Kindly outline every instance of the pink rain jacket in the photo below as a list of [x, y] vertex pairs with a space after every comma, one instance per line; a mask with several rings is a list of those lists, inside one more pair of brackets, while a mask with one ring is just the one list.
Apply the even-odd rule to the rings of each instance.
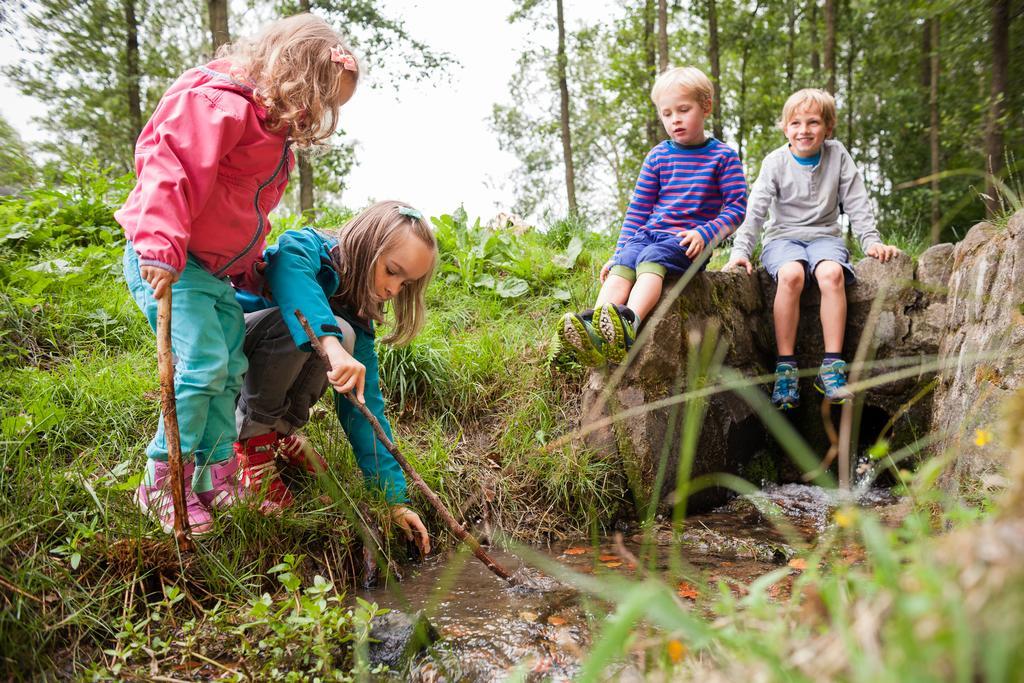
[[252, 88], [229, 77], [230, 64], [223, 60], [186, 71], [165, 94], [138, 139], [135, 156], [138, 183], [115, 216], [139, 255], [140, 265], [152, 265], [181, 273], [190, 255], [216, 277], [230, 277], [236, 287], [259, 293], [263, 287], [254, 266], [260, 261], [271, 226], [267, 214], [279, 203], [295, 161], [285, 134], [270, 132], [263, 126], [267, 111], [254, 101]]

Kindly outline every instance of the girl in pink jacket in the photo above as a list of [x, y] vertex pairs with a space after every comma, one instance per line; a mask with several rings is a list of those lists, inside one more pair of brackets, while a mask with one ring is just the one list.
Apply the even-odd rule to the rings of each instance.
[[[182, 454], [195, 456], [186, 466], [186, 499], [191, 530], [198, 535], [212, 528], [211, 508], [229, 505], [239, 498], [233, 445], [236, 438], [235, 403], [248, 362], [243, 351], [244, 315], [235, 298], [235, 288], [259, 294], [262, 290], [259, 266], [270, 226], [268, 214], [280, 201], [295, 161], [290, 146], [307, 147], [324, 142], [337, 128], [339, 108], [351, 98], [359, 77], [358, 63], [339, 34], [319, 18], [305, 13], [271, 23], [258, 37], [223, 47], [216, 62], [187, 71], [167, 90], [137, 141], [136, 152], [137, 185], [115, 217], [125, 230], [124, 275], [134, 299], [155, 329], [157, 300], [172, 288], [172, 348], [175, 355], [175, 391]], [[138, 504], [170, 533], [173, 515], [163, 422], [147, 448], [148, 466], [136, 496]]]

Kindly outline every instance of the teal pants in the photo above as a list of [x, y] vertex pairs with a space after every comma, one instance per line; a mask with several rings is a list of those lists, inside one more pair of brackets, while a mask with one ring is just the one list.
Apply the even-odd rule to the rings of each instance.
[[[179, 280], [172, 288], [171, 346], [175, 359], [174, 389], [182, 455], [193, 454], [199, 466], [225, 460], [232, 456], [233, 444], [236, 439], [235, 404], [247, 366], [243, 345], [245, 328], [243, 312], [228, 281], [216, 278], [190, 258]], [[151, 286], [141, 277], [137, 256], [130, 241], [126, 246], [123, 259], [124, 275], [133, 298], [148, 320], [151, 328], [156, 329], [157, 305]], [[162, 415], [158, 430], [145, 452], [150, 459], [167, 460], [167, 450]]]

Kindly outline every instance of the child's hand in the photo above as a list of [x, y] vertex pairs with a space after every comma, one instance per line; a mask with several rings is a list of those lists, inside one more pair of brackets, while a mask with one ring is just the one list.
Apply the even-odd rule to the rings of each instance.
[[686, 246], [686, 256], [692, 260], [702, 252], [705, 246], [704, 240], [696, 230], [687, 230], [679, 242], [681, 246]]
[[395, 523], [402, 529], [407, 540], [414, 540], [424, 557], [429, 554], [431, 548], [429, 533], [417, 513], [404, 505], [396, 505], [391, 508], [391, 516]]
[[896, 256], [900, 251], [897, 247], [883, 244], [881, 243], [875, 243], [866, 250], [866, 254], [879, 260], [884, 263]]
[[599, 277], [600, 282], [604, 282], [607, 278], [609, 273], [612, 266], [611, 260], [602, 266]]
[[140, 266], [140, 274], [145, 281], [153, 288], [155, 299], [161, 299], [165, 291], [179, 279], [179, 275], [166, 269], [153, 266]]
[[336, 391], [343, 394], [354, 390], [356, 399], [361, 403], [365, 403], [364, 396], [365, 375], [366, 371], [365, 366], [354, 358], [346, 351], [337, 337], [328, 335], [320, 338], [331, 366], [327, 373], [327, 377], [330, 383]]
[[729, 272], [741, 266], [745, 269], [748, 275], [753, 273], [753, 267], [751, 261], [744, 257], [736, 257], [731, 259], [723, 268], [723, 272]]

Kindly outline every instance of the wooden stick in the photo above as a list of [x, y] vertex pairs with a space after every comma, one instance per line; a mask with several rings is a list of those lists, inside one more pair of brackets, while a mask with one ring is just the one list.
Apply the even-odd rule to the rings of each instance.
[[[442, 518], [455, 536], [470, 547], [475, 556], [489, 569], [502, 579], [511, 580], [512, 576], [508, 571], [486, 553], [478, 541], [461, 526], [438, 497], [430, 488], [400, 452], [395, 444], [389, 439], [376, 418], [368, 408], [350, 393], [343, 394], [360, 412], [370, 424], [377, 438], [393, 456], [403, 470]], [[298, 309], [293, 312], [306, 333], [315, 352], [330, 367], [330, 362], [319, 340], [313, 331], [304, 315]]]
[[175, 538], [181, 550], [190, 552], [193, 547], [186, 510], [183, 469], [174, 390], [174, 371], [171, 346], [171, 290], [169, 286], [158, 301], [157, 332], [157, 350], [161, 392], [161, 406], [163, 414], [165, 437], [168, 449], [168, 463], [170, 471], [171, 489], [174, 517], [173, 525]]

